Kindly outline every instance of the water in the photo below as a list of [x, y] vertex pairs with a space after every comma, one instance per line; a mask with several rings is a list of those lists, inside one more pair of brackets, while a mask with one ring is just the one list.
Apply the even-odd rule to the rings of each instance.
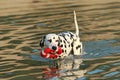
[[[120, 1], [118, 0], [67, 0], [63, 1], [35, 0], [0, 0], [0, 56], [0, 80], [120, 80], [120, 24]], [[83, 55], [79, 57], [80, 56], [73, 58], [73, 56], [69, 56], [64, 60], [58, 61], [60, 60], [52, 61], [54, 60], [44, 59], [39, 56], [40, 47], [39, 49], [39, 41], [42, 36], [48, 33], [58, 33], [64, 31], [74, 31], [73, 10], [76, 10], [80, 31], [80, 36], [83, 43], [84, 47]]]

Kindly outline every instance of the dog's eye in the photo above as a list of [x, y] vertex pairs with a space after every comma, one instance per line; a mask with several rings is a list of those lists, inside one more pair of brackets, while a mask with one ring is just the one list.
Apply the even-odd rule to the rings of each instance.
[[52, 38], [55, 39], [55, 37]]
[[51, 39], [48, 40], [51, 44], [52, 40]]

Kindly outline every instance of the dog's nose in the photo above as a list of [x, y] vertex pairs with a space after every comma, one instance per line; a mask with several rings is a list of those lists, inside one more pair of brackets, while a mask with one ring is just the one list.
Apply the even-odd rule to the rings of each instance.
[[52, 46], [52, 49], [55, 50], [58, 48], [56, 46]]

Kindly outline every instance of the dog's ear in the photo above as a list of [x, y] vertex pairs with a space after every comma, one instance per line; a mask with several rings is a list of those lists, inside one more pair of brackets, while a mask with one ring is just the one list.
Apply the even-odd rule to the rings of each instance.
[[45, 37], [44, 35], [40, 41], [39, 47], [40, 45], [40, 47], [44, 47], [44, 43], [46, 35]]

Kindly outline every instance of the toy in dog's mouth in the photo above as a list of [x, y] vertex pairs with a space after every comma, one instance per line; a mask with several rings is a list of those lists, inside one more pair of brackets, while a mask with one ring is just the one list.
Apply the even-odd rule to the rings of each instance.
[[44, 58], [48, 58], [53, 59], [57, 58], [62, 52], [61, 46], [60, 48], [59, 46], [57, 50], [53, 50], [47, 47], [45, 48], [40, 52], [40, 56]]

